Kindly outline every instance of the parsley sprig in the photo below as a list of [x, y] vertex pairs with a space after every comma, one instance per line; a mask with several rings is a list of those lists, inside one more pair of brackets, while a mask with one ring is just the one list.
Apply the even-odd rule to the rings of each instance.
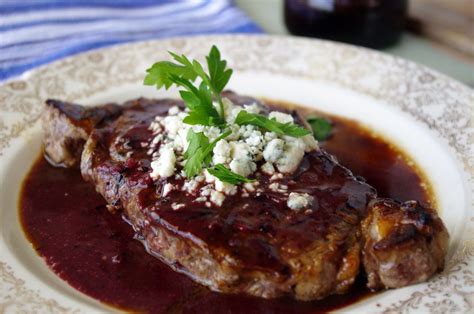
[[[159, 89], [163, 88], [167, 89], [173, 85], [183, 88], [180, 92], [181, 97], [185, 103], [189, 110], [189, 114], [184, 120], [185, 123], [193, 125], [199, 124], [209, 126], [225, 126], [225, 113], [221, 93], [227, 84], [232, 74], [232, 70], [227, 68], [227, 62], [221, 59], [221, 55], [217, 47], [213, 45], [209, 54], [206, 58], [209, 74], [205, 72], [203, 66], [196, 60], [190, 60], [184, 55], [179, 55], [173, 52], [169, 52], [175, 62], [165, 61], [156, 62], [151, 68], [147, 69], [147, 75], [144, 80], [145, 85], [155, 86]], [[220, 113], [217, 111], [213, 104], [213, 97], [218, 101]], [[193, 85], [198, 76], [201, 80], [199, 86]]]
[[209, 144], [209, 140], [203, 132], [196, 133], [191, 129], [188, 130], [187, 139], [189, 144], [184, 156], [186, 160], [184, 167], [185, 172], [187, 177], [191, 178], [201, 173], [203, 166], [208, 166], [211, 161], [211, 154], [218, 141], [219, 141], [230, 135], [232, 132], [228, 130], [221, 134], [221, 135]]
[[249, 179], [233, 172], [222, 164], [218, 164], [213, 167], [214, 168], [209, 168], [208, 171], [210, 174], [220, 179], [221, 181], [233, 184], [237, 184], [242, 182], [246, 183], [250, 183], [256, 181], [253, 179]]
[[[197, 60], [191, 60], [184, 55], [168, 52], [174, 61], [163, 61], [157, 62], [150, 67], [144, 80], [145, 85], [155, 86], [159, 89], [163, 88], [168, 89], [173, 85], [179, 88], [180, 95], [188, 109], [188, 114], [182, 121], [187, 124], [194, 125], [215, 126], [223, 130], [227, 127], [225, 118], [224, 105], [221, 94], [230, 79], [233, 71], [227, 67], [227, 62], [222, 59], [220, 52], [216, 46], [212, 47], [206, 59], [208, 73]], [[187, 177], [191, 178], [201, 173], [203, 167], [209, 167], [212, 160], [212, 151], [218, 142], [231, 134], [230, 130], [225, 131], [211, 143], [203, 132], [194, 132], [191, 128], [187, 135], [188, 147], [184, 155], [185, 162], [184, 169]], [[264, 116], [249, 113], [243, 110], [237, 116], [235, 123], [239, 125], [251, 124], [278, 134], [299, 137], [310, 134], [308, 130], [292, 123], [280, 123], [273, 119], [269, 119]], [[222, 181], [234, 184], [254, 181], [231, 171], [222, 164], [218, 164], [211, 168], [207, 168], [210, 173]], [[216, 109], [214, 101], [218, 104]]]
[[293, 123], [282, 123], [278, 122], [274, 119], [270, 119], [262, 115], [254, 114], [249, 113], [245, 111], [240, 111], [235, 120], [235, 123], [239, 125], [248, 125], [246, 124], [254, 125], [272, 132], [274, 132], [280, 135], [286, 135], [294, 137], [301, 137], [307, 135], [312, 133], [305, 128], [299, 126]]
[[322, 117], [315, 117], [307, 119], [307, 121], [311, 126], [313, 133], [314, 137], [319, 141], [323, 141], [327, 139], [330, 135], [332, 131], [332, 125], [330, 121], [329, 120]]

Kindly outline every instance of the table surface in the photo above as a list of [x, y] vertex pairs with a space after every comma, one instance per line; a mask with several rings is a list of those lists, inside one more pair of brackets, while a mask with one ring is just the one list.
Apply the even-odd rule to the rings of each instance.
[[[440, 46], [426, 39], [407, 33], [402, 36], [400, 42], [396, 45], [383, 51], [427, 66], [458, 80], [474, 88], [474, 64], [452, 53], [445, 50]], [[257, 23], [269, 34], [289, 34], [285, 27], [283, 16], [283, 0], [236, 0], [236, 3]]]

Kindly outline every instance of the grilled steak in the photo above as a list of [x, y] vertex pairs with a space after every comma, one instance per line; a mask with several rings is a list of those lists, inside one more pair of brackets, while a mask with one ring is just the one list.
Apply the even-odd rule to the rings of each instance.
[[422, 207], [418, 202], [410, 201], [402, 204], [389, 199], [375, 199], [370, 202], [368, 213], [362, 224], [364, 265], [368, 280], [368, 287], [373, 289], [401, 287], [425, 281], [434, 273], [442, 268], [445, 255], [447, 250], [448, 234], [442, 222], [437, 216], [433, 209]]
[[111, 104], [98, 107], [84, 107], [70, 104], [59, 101], [52, 100], [47, 102], [47, 109], [44, 113], [43, 120], [48, 122], [43, 124], [44, 138], [44, 148], [46, 153], [46, 157], [51, 156], [50, 162], [57, 166], [63, 166], [70, 167], [79, 164], [83, 147], [94, 127], [99, 126], [102, 121], [110, 119], [118, 115], [122, 112], [122, 107], [115, 104]]
[[[184, 107], [179, 100], [152, 100], [140, 98], [126, 103], [122, 106], [111, 104], [99, 107], [87, 108], [78, 105], [49, 100], [43, 117], [45, 154], [52, 163], [68, 166], [80, 166], [84, 179], [92, 183], [108, 203], [111, 211], [121, 210], [149, 252], [173, 268], [216, 291], [231, 293], [243, 293], [266, 298], [289, 295], [301, 300], [321, 299], [330, 294], [340, 294], [348, 290], [363, 265], [368, 275], [368, 286], [375, 289], [398, 287], [425, 280], [443, 267], [448, 238], [447, 231], [435, 211], [415, 203], [400, 204], [394, 201], [377, 199], [375, 189], [357, 178], [330, 155], [319, 149], [306, 153], [295, 172], [278, 178], [278, 184], [286, 188], [286, 193], [279, 193], [275, 187], [275, 178], [264, 173], [258, 173], [259, 188], [253, 192], [239, 188], [237, 193], [227, 196], [220, 207], [198, 201], [196, 192], [206, 184], [200, 181], [194, 190], [168, 188], [185, 186], [184, 177], [174, 176], [151, 180], [151, 157], [146, 146], [154, 137], [150, 125], [156, 116], [165, 116], [172, 106]], [[301, 211], [288, 209], [287, 202], [289, 193], [306, 193], [313, 198], [311, 208]], [[224, 95], [237, 104], [247, 104], [255, 100], [228, 92]]]

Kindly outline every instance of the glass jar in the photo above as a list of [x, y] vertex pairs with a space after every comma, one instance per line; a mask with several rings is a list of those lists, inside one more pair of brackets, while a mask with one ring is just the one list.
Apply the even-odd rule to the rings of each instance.
[[315, 37], [339, 41], [374, 48], [385, 48], [397, 42], [405, 26], [405, 21], [407, 13], [408, 0], [285, 0], [285, 22], [288, 29], [292, 34], [303, 36]]

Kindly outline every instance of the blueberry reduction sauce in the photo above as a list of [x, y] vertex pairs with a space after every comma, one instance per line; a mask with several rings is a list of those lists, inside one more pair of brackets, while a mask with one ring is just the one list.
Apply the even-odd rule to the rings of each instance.
[[[134, 231], [122, 218], [120, 213], [112, 214], [107, 211], [105, 202], [89, 183], [83, 181], [78, 169], [53, 168], [41, 155], [34, 164], [24, 183], [20, 199], [20, 212], [24, 231], [36, 250], [59, 276], [80, 291], [107, 304], [126, 310], [154, 313], [319, 313], [342, 308], [372, 295], [365, 287], [365, 279], [362, 274], [348, 294], [329, 297], [321, 301], [301, 302], [288, 298], [268, 300], [240, 295], [229, 295], [212, 292], [183, 275], [175, 272], [145, 251], [142, 244], [134, 238]], [[332, 135], [319, 145], [336, 157], [340, 163], [352, 170], [354, 174], [365, 178], [368, 183], [376, 188], [379, 196], [392, 198], [402, 201], [414, 199], [434, 205], [428, 185], [420, 171], [393, 145], [368, 131], [355, 122], [337, 117], [330, 117], [334, 126]]]

